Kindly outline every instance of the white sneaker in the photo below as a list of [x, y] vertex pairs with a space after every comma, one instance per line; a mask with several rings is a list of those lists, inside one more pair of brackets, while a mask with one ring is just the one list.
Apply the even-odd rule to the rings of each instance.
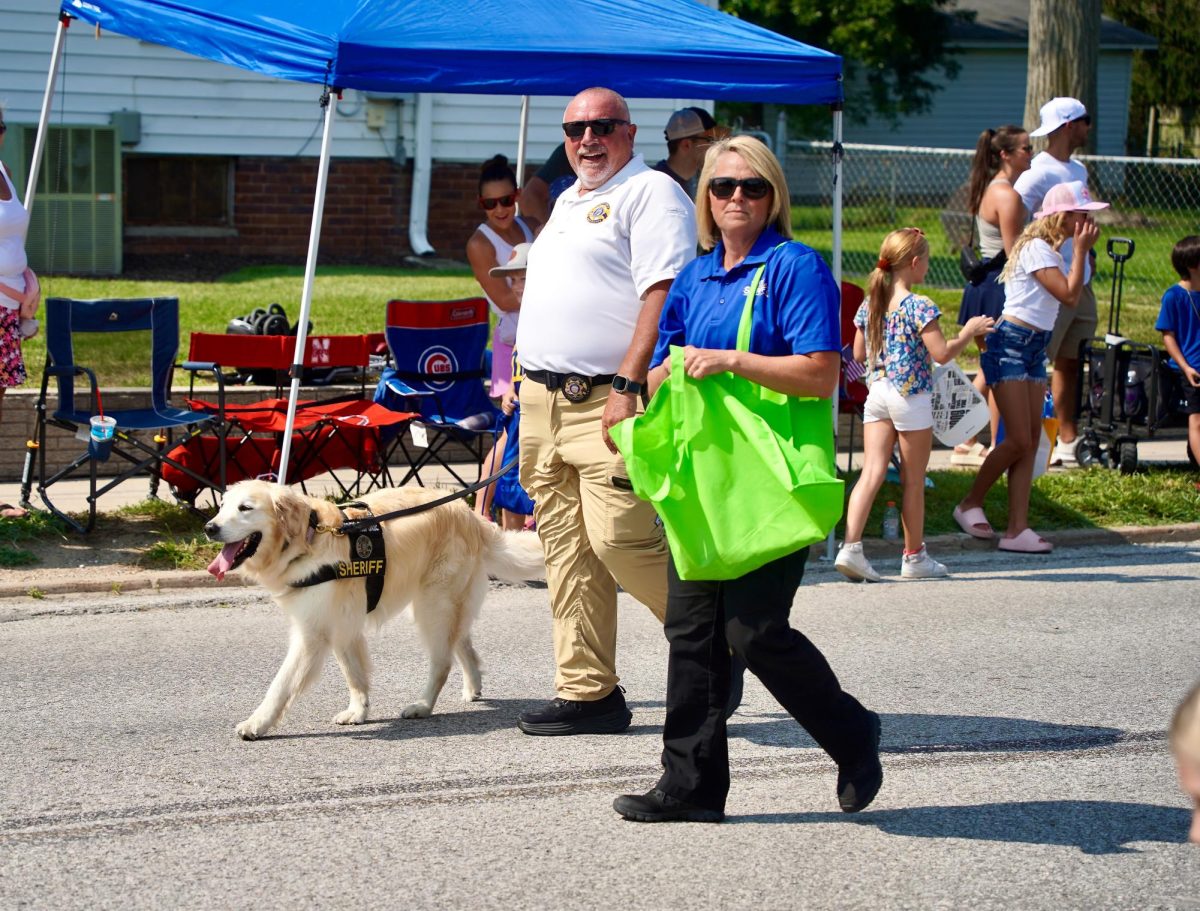
[[1076, 454], [1076, 449], [1078, 442], [1078, 438], [1068, 443], [1064, 442], [1058, 442], [1055, 447], [1049, 464], [1070, 468], [1078, 467], [1079, 465]]
[[916, 554], [905, 554], [902, 560], [901, 573], [902, 578], [916, 579], [944, 577], [948, 575], [947, 567], [929, 556], [924, 545]]
[[862, 541], [853, 543], [843, 544], [834, 562], [834, 568], [852, 581], [877, 582], [882, 581], [882, 577], [876, 572], [863, 551]]

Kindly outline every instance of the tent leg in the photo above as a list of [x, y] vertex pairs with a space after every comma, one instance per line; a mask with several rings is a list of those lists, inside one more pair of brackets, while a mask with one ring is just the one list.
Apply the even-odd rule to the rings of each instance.
[[287, 473], [300, 384], [307, 347], [307, 337], [311, 306], [312, 293], [328, 179], [332, 126], [336, 105], [331, 102], [329, 89], [322, 95], [320, 103], [325, 109], [325, 118], [304, 278], [300, 313], [297, 325], [295, 351], [291, 375], [291, 382], [278, 477], [278, 483], [286, 485]]
[[66, 13], [60, 13], [52, 53], [51, 61], [43, 99], [24, 201], [26, 210], [31, 211], [36, 189], [46, 138], [50, 108], [59, 70], [63, 45], [70, 18]]
[[517, 178], [517, 186], [522, 187], [525, 181], [524, 176], [527, 149], [527, 139], [530, 99], [530, 95], [524, 95], [521, 102], [516, 172]]
[[[840, 101], [832, 105], [833, 121], [833, 141], [832, 156], [833, 170], [832, 221], [833, 238], [832, 247], [832, 273], [840, 298], [842, 278], [842, 254], [843, 182], [842, 177], [843, 141], [843, 106]], [[838, 441], [839, 399], [835, 396], [832, 403], [835, 465]], [[830, 562], [834, 561], [836, 543], [834, 530], [831, 530], [827, 538], [825, 559]]]

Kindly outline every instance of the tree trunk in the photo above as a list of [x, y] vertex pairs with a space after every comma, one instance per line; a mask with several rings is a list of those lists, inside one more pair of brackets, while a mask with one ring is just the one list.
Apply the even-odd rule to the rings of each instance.
[[1094, 151], [1097, 133], [1097, 78], [1101, 0], [1030, 0], [1027, 82], [1024, 123], [1034, 129], [1040, 123], [1039, 108], [1053, 97], [1068, 96], [1076, 98], [1084, 104], [1094, 121], [1088, 142], [1088, 151]]

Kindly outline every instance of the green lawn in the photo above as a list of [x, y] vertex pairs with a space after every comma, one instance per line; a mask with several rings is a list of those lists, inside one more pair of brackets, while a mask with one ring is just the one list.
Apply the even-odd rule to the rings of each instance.
[[[43, 288], [44, 297], [59, 296], [83, 299], [129, 297], [176, 296], [180, 301], [180, 360], [185, 359], [190, 332], [224, 332], [230, 319], [279, 302], [293, 322], [298, 318], [303, 281], [303, 267], [262, 266], [241, 269], [212, 282], [142, 281], [98, 278], [44, 277]], [[311, 312], [312, 331], [317, 334], [350, 334], [383, 331], [386, 302], [394, 298], [445, 300], [479, 295], [480, 289], [468, 269], [434, 272], [387, 268], [330, 266], [319, 268], [314, 284]], [[149, 384], [149, 365], [130, 360], [129, 349], [146, 350], [145, 346], [122, 344], [121, 336], [106, 335], [78, 341], [77, 360], [97, 367], [102, 383], [112, 386], [133, 386]], [[44, 337], [40, 334], [22, 344], [30, 376], [25, 386], [38, 386], [45, 357]], [[176, 376], [177, 384], [187, 378]]]

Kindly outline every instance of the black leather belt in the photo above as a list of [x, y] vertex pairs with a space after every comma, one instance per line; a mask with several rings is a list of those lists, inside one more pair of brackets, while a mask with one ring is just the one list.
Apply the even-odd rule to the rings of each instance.
[[545, 386], [550, 391], [562, 390], [564, 396], [573, 403], [582, 403], [588, 399], [594, 387], [611, 384], [615, 374], [588, 376], [572, 373], [568, 374], [526, 369], [523, 377]]

